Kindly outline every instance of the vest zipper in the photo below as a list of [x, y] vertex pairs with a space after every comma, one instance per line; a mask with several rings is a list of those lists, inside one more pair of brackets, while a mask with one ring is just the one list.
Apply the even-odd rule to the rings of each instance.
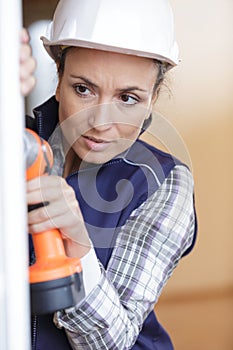
[[32, 319], [32, 350], [36, 350], [36, 346], [37, 330], [37, 323], [38, 323], [37, 319], [37, 315], [34, 315]]

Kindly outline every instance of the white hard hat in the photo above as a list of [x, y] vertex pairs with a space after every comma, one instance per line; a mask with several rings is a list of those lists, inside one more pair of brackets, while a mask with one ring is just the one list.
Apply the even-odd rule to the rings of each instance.
[[179, 60], [178, 53], [178, 47], [175, 41], [174, 34], [173, 14], [170, 6], [168, 0], [60, 0], [54, 14], [54, 17], [48, 28], [47, 35], [41, 38], [46, 49], [52, 58], [56, 59], [57, 51], [56, 46], [75, 46], [98, 49], [120, 53], [130, 54], [157, 59], [172, 66], [177, 65]]

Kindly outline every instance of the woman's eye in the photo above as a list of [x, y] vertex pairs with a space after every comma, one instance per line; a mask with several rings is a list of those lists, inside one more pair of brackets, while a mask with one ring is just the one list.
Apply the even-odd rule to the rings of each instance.
[[133, 105], [139, 102], [139, 100], [137, 98], [127, 94], [123, 94], [122, 96], [121, 94], [121, 99], [125, 104], [129, 105]]
[[89, 90], [85, 85], [81, 84], [76, 84], [74, 87], [75, 91], [80, 95], [85, 96], [87, 96], [91, 94], [90, 88]]

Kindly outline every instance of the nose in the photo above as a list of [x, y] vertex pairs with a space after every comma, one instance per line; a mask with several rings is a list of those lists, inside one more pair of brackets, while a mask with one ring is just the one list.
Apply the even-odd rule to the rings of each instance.
[[103, 104], [99, 104], [92, 107], [90, 112], [89, 114], [88, 123], [90, 127], [90, 128], [95, 129], [99, 131], [104, 131], [110, 129], [112, 125], [112, 109], [112, 105], [109, 103], [101, 103]]

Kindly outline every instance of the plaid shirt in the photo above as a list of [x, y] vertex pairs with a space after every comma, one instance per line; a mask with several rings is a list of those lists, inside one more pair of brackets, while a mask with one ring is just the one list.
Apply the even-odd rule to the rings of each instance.
[[122, 349], [131, 349], [135, 343], [144, 321], [153, 308], [163, 288], [186, 249], [191, 245], [194, 236], [195, 226], [195, 219], [193, 199], [193, 177], [187, 168], [181, 165], [176, 165], [156, 192], [147, 199], [141, 206], [134, 210], [119, 233], [110, 261], [106, 271], [100, 263], [101, 275], [99, 282], [76, 308], [60, 311], [55, 314], [54, 319], [57, 326], [65, 328], [69, 340], [73, 349]]

